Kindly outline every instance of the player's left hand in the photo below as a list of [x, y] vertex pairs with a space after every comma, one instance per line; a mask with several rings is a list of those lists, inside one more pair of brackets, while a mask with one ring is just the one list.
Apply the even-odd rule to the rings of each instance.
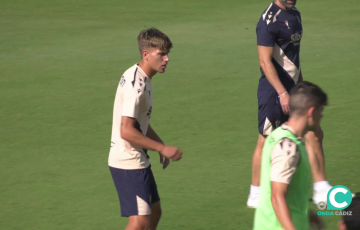
[[165, 170], [170, 163], [170, 160], [167, 158], [163, 156], [159, 153], [160, 158], [160, 162], [163, 166], [163, 170], [164, 168]]
[[320, 230], [325, 229], [325, 227], [324, 223], [321, 219], [317, 214], [317, 213], [311, 210], [309, 212], [309, 220], [311, 228], [311, 229]]

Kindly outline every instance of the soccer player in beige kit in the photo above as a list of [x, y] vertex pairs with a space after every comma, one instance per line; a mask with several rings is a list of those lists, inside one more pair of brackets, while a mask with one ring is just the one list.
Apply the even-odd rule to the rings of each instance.
[[141, 61], [126, 70], [121, 79], [117, 89], [114, 106], [110, 154], [108, 160], [109, 167], [118, 193], [121, 209], [121, 216], [130, 218], [126, 230], [155, 230], [158, 224], [161, 216], [160, 198], [152, 171], [147, 150], [159, 151], [160, 159], [164, 169], [169, 165], [169, 159], [176, 161], [181, 159], [182, 151], [175, 147], [165, 145], [161, 139], [150, 125], [150, 118], [152, 110], [152, 86], [151, 82], [153, 77], [156, 73], [164, 73], [169, 60], [169, 54], [172, 44], [169, 38], [163, 33], [155, 28], [150, 28], [140, 32], [138, 39], [138, 45], [141, 55]]

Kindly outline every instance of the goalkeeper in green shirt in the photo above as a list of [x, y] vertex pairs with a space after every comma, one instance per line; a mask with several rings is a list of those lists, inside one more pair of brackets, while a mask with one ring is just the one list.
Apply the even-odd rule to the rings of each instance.
[[261, 190], [259, 200], [259, 204], [256, 210], [254, 224], [254, 230], [306, 230], [310, 229], [310, 223], [320, 229], [323, 227], [319, 217], [314, 213], [309, 214], [308, 207], [310, 194], [311, 176], [311, 170], [303, 138], [306, 133], [313, 130], [319, 125], [324, 108], [327, 104], [327, 96], [318, 86], [308, 82], [303, 82], [296, 85], [290, 92], [290, 116], [288, 122], [275, 130], [267, 137], [264, 146], [262, 155], [260, 184]]

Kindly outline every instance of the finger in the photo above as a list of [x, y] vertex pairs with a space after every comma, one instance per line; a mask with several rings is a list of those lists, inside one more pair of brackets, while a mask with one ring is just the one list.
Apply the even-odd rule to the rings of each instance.
[[169, 159], [166, 158], [163, 165], [163, 169], [166, 169], [168, 166], [170, 162]]
[[180, 151], [178, 151], [175, 156], [176, 161], [180, 160], [182, 156], [182, 152]]
[[163, 159], [164, 157], [160, 154], [159, 153], [160, 157], [160, 162], [162, 165], [164, 160]]
[[291, 113], [290, 112], [290, 109], [288, 104], [287, 106], [287, 114]]

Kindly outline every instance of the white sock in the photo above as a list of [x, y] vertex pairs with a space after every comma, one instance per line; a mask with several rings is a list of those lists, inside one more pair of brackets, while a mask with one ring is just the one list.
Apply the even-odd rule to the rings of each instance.
[[260, 191], [260, 187], [259, 186], [255, 186], [251, 185], [250, 188], [250, 196], [255, 196], [259, 195]]
[[319, 192], [328, 192], [328, 190], [332, 187], [329, 183], [328, 181], [319, 181], [321, 182], [317, 182], [313, 184], [314, 191]]

